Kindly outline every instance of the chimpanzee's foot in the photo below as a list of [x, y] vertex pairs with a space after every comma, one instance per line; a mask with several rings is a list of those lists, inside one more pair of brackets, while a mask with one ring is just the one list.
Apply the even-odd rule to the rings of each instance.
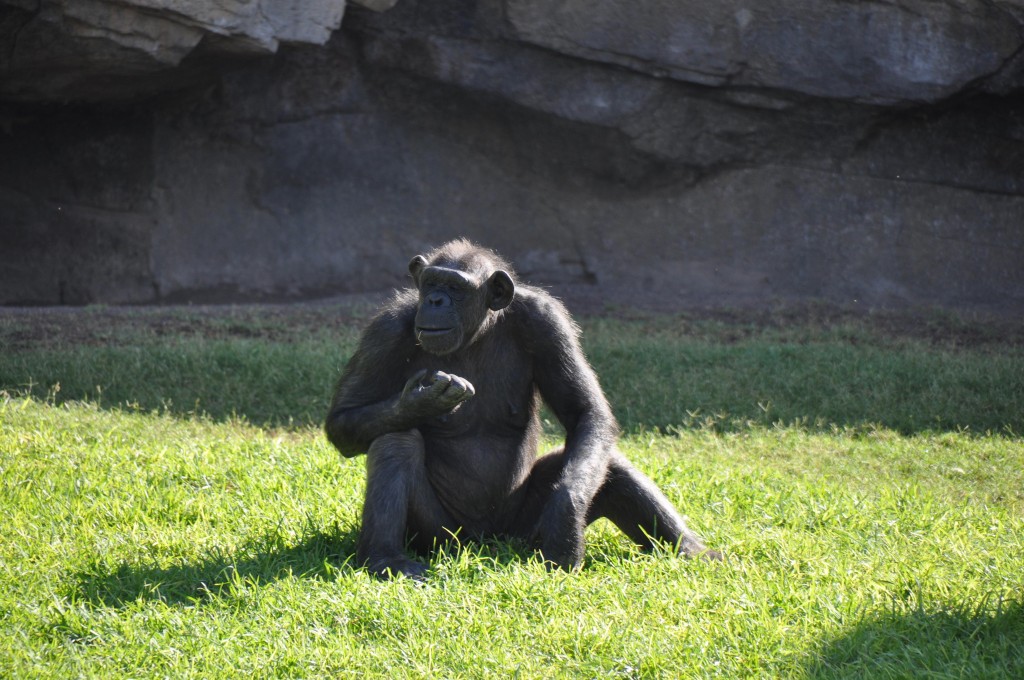
[[366, 566], [369, 572], [376, 577], [386, 580], [396, 578], [401, 575], [416, 581], [425, 581], [428, 570], [426, 566], [419, 562], [410, 559], [404, 556], [392, 556], [388, 557], [371, 557], [366, 562]]
[[686, 557], [698, 559], [702, 561], [714, 562], [723, 561], [723, 554], [719, 551], [714, 550], [707, 548], [701, 541], [688, 537], [684, 537], [679, 542], [678, 553]]

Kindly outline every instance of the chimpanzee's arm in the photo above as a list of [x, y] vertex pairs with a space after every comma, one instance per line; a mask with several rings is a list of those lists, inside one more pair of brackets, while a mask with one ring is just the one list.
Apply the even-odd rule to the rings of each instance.
[[545, 558], [564, 568], [577, 567], [583, 556], [583, 534], [587, 510], [605, 479], [611, 454], [618, 434], [617, 424], [595, 374], [583, 354], [578, 337], [578, 329], [561, 303], [546, 296], [538, 296], [532, 317], [530, 345], [534, 347], [535, 379], [542, 397], [566, 429], [564, 453], [565, 463], [559, 483], [543, 511], [537, 530]]
[[430, 374], [423, 370], [411, 376], [402, 373], [414, 349], [411, 323], [400, 314], [385, 313], [373, 321], [363, 334], [358, 348], [349, 361], [338, 383], [325, 426], [326, 434], [334, 446], [347, 458], [366, 451], [375, 439], [385, 434], [410, 430], [437, 416], [447, 413], [474, 394], [474, 387], [464, 379], [441, 372]]
[[374, 439], [386, 433], [399, 431], [401, 425], [413, 426], [397, 419], [397, 406], [404, 381], [396, 369], [405, 363], [401, 353], [400, 335], [402, 326], [401, 319], [382, 315], [373, 320], [364, 332], [356, 350], [347, 363], [337, 384], [325, 425], [326, 436], [344, 456], [349, 457], [365, 452]]
[[363, 405], [350, 405], [346, 398], [351, 390], [345, 389], [357, 381], [358, 373], [354, 371], [351, 383], [342, 382], [329, 414], [325, 427], [329, 439], [344, 456], [351, 457], [366, 451], [374, 440], [385, 434], [408, 431], [431, 419], [450, 412], [464, 401], [475, 395], [474, 387], [466, 379], [439, 371], [431, 373], [421, 370], [408, 379], [401, 392], [396, 395]]

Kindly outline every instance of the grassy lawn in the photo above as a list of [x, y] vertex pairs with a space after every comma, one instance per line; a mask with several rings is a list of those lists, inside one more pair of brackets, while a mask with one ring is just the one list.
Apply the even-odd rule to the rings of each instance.
[[639, 553], [611, 525], [601, 522], [588, 529], [588, 562], [579, 574], [548, 573], [524, 546], [502, 543], [471, 544], [434, 555], [431, 583], [377, 582], [351, 565], [363, 483], [363, 459], [341, 460], [318, 431], [329, 393], [365, 313], [330, 309], [298, 314], [227, 308], [221, 312], [88, 310], [37, 317], [0, 313], [0, 677], [707, 677], [1024, 678], [1024, 350], [1018, 332], [938, 316], [896, 331], [878, 319], [651, 317], [584, 320], [585, 345], [625, 430], [621, 448], [675, 500], [708, 544], [728, 554], [724, 565]]

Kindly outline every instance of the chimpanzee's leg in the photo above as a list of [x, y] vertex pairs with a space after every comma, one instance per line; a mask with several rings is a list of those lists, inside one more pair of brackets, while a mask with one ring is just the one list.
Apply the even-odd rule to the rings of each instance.
[[408, 558], [405, 551], [407, 535], [416, 534], [420, 544], [431, 541], [432, 537], [446, 535], [444, 527], [455, 528], [455, 524], [441, 506], [428, 481], [424, 462], [425, 454], [424, 440], [417, 429], [405, 432], [387, 434], [374, 440], [367, 453], [367, 480], [360, 535], [357, 546], [357, 559], [374, 574], [386, 578], [400, 573], [413, 578], [422, 578], [427, 571], [424, 565]]
[[[581, 565], [583, 558], [585, 516], [581, 513], [574, 516], [566, 515], [562, 526], [545, 528], [555, 535], [541, 536], [544, 511], [559, 484], [565, 462], [563, 449], [558, 449], [541, 457], [534, 462], [526, 485], [523, 502], [506, 533], [525, 540], [538, 548], [544, 548], [546, 543], [560, 549], [567, 559], [563, 567], [567, 569], [575, 569]], [[544, 559], [548, 560], [551, 556], [544, 553]]]
[[719, 552], [708, 549], [697, 534], [690, 530], [678, 512], [653, 481], [633, 466], [617, 449], [613, 454], [605, 482], [598, 493], [587, 515], [587, 524], [602, 516], [608, 518], [634, 541], [645, 549], [653, 548], [653, 539], [676, 547], [679, 553], [688, 557], [699, 557], [706, 560], [720, 560], [723, 556]]

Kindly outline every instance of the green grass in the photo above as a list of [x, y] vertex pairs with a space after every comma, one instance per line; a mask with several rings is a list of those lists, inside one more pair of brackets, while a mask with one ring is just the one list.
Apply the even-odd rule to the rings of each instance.
[[729, 558], [717, 566], [639, 552], [603, 521], [588, 529], [588, 560], [579, 574], [548, 573], [524, 547], [496, 542], [447, 549], [434, 557], [431, 583], [376, 582], [351, 564], [363, 481], [363, 460], [343, 460], [326, 444], [318, 425], [338, 367], [352, 346], [354, 329], [264, 339], [177, 332], [162, 338], [135, 329], [113, 332], [98, 346], [67, 343], [0, 353], [0, 499], [0, 677], [633, 677], [1024, 678], [1024, 353], [1013, 344], [966, 348], [880, 337], [869, 329], [754, 331], [656, 320], [586, 322], [587, 348], [626, 430], [621, 448], [689, 515], [692, 525]]
[[[798, 324], [780, 330], [667, 317], [633, 321], [592, 319], [584, 323], [584, 344], [625, 430], [715, 424], [718, 429], [797, 422], [813, 427], [878, 425], [904, 433], [938, 430], [1005, 431], [1024, 434], [1024, 344], [988, 342], [967, 350], [939, 341], [895, 339], [880, 335], [868, 324], [820, 329]], [[25, 349], [0, 353], [0, 389], [30, 394], [39, 399], [84, 400], [110, 406], [128, 404], [144, 410], [163, 409], [179, 415], [206, 414], [220, 421], [240, 415], [254, 424], [277, 426], [319, 424], [338, 372], [355, 345], [362, 318], [325, 329], [289, 326], [287, 320], [245, 317], [229, 311], [229, 320], [177, 313], [168, 319], [139, 311], [140, 323], [108, 327], [101, 311], [85, 312], [88, 343], [63, 341], [71, 322], [42, 328], [46, 334]], [[0, 318], [0, 341], [19, 337], [18, 317]], [[960, 327], [938, 329], [940, 335], [963, 335]], [[152, 332], [170, 324], [169, 336]]]

